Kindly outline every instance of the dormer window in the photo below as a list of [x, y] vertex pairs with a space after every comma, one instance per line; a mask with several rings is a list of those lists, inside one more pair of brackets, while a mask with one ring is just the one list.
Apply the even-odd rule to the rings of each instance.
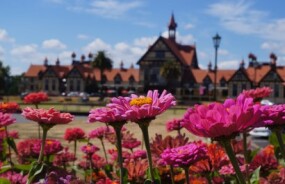
[[121, 82], [122, 80], [120, 75], [118, 74], [117, 74], [114, 79], [114, 83], [117, 84], [121, 84]]
[[132, 75], [129, 79], [129, 85], [132, 85], [130, 86], [134, 85], [135, 80], [133, 76]]

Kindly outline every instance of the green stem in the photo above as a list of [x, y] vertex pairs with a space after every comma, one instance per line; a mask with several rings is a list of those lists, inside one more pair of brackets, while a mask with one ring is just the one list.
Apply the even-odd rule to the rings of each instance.
[[46, 140], [48, 129], [44, 128], [43, 129], [43, 134], [41, 146], [39, 158], [38, 159], [38, 163], [42, 163], [44, 156], [44, 149], [46, 141]]
[[250, 161], [249, 162], [249, 158], [247, 146], [247, 133], [246, 131], [242, 133], [243, 137], [243, 147], [244, 155], [246, 170], [246, 180], [248, 184], [250, 184], [249, 170], [248, 165]]
[[[12, 155], [11, 150], [10, 144], [8, 144], [8, 148], [9, 160], [12, 170], [13, 173], [13, 165], [14, 165], [12, 161], [12, 157], [11, 153]], [[7, 126], [5, 126], [5, 130], [6, 138], [9, 142], [9, 136]]]
[[174, 179], [174, 170], [172, 165], [170, 165], [170, 169], [171, 179], [172, 184], [175, 184]]
[[239, 166], [234, 153], [232, 148], [230, 142], [231, 139], [229, 139], [225, 138], [226, 139], [222, 139], [220, 142], [224, 147], [227, 154], [232, 164], [234, 169], [235, 169], [236, 175], [240, 184], [246, 184], [242, 174], [240, 170]]
[[116, 133], [116, 139], [118, 154], [118, 161], [120, 169], [120, 183], [122, 184], [124, 183], [123, 176], [124, 172], [123, 174], [123, 163], [122, 152], [121, 137], [121, 130], [123, 126], [123, 122], [122, 124], [117, 123], [119, 124], [113, 125], [112, 125]]
[[[38, 125], [38, 139], [41, 139], [41, 128], [39, 124]], [[35, 104], [36, 109], [38, 109], [38, 104]]]
[[152, 160], [150, 148], [149, 139], [149, 135], [148, 130], [149, 122], [145, 123], [139, 123], [139, 127], [140, 127], [142, 131], [146, 149], [147, 153], [148, 162], [149, 166], [150, 173], [152, 182], [154, 182], [155, 178], [154, 177], [153, 169]]
[[189, 175], [189, 167], [184, 167], [185, 175], [186, 183], [189, 184], [190, 184]]
[[100, 139], [102, 146], [104, 154], [106, 161], [107, 165], [108, 163], [108, 159], [105, 147], [104, 143], [102, 138], [100, 138]]
[[284, 143], [282, 137], [282, 129], [274, 129], [274, 131], [276, 135], [279, 145], [282, 157], [283, 157], [283, 158], [285, 162], [285, 154]]

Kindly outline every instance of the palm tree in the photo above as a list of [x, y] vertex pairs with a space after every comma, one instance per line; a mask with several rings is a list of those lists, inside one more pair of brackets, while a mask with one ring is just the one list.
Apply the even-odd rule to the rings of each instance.
[[100, 71], [100, 76], [101, 92], [101, 96], [103, 93], [102, 89], [104, 81], [103, 78], [103, 74], [105, 70], [111, 70], [112, 68], [113, 61], [106, 55], [105, 51], [98, 51], [98, 52], [95, 57], [93, 61], [92, 62], [92, 67], [94, 68], [98, 68]]
[[0, 91], [1, 93], [5, 93], [6, 91], [4, 90], [8, 87], [7, 84], [8, 86], [8, 82], [10, 75], [10, 67], [8, 66], [4, 66], [1, 60], [0, 61], [0, 87], [1, 85]]
[[181, 76], [181, 68], [178, 62], [173, 60], [168, 60], [167, 62], [166, 60], [160, 69], [160, 75], [166, 79], [167, 85], [168, 90], [171, 90], [171, 87], [174, 81]]

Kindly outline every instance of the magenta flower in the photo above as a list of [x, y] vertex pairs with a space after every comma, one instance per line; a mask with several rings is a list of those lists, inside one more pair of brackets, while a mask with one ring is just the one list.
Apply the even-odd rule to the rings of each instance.
[[250, 97], [256, 100], [261, 99], [267, 97], [271, 94], [273, 90], [269, 87], [263, 87], [254, 89], [247, 90], [243, 90], [242, 94], [246, 96], [246, 97]]
[[88, 145], [85, 145], [81, 147], [81, 151], [88, 155], [92, 155], [94, 153], [99, 150], [99, 148], [89, 143]]
[[12, 118], [11, 114], [8, 114], [0, 112], [0, 126], [3, 127], [10, 125], [16, 122], [16, 119], [14, 118]]
[[275, 125], [285, 125], [285, 104], [281, 104], [279, 105], [263, 106], [260, 108], [262, 113], [260, 118], [261, 122], [256, 126], [267, 126], [269, 127]]
[[[60, 141], [58, 140], [52, 139], [48, 139], [45, 141], [44, 154], [45, 155], [52, 155], [57, 153], [63, 150], [63, 146], [62, 146]], [[40, 154], [41, 144], [41, 140], [37, 140], [33, 145], [32, 147], [32, 151], [37, 154], [39, 155]]]
[[31, 93], [24, 97], [24, 101], [25, 103], [38, 104], [44, 101], [47, 101], [48, 99], [48, 95], [46, 93], [42, 92], [34, 92], [36, 93]]
[[74, 128], [70, 128], [66, 129], [64, 136], [64, 139], [70, 142], [72, 141], [81, 140], [79, 139], [84, 139], [85, 137], [85, 133], [81, 128], [77, 128], [78, 127]]
[[105, 126], [101, 126], [103, 127], [99, 127], [95, 129], [90, 132], [89, 133], [88, 137], [89, 139], [96, 138], [100, 139], [104, 138], [107, 134], [114, 134], [115, 132], [113, 128], [114, 127], [107, 126], [109, 127]]
[[207, 151], [206, 145], [199, 143], [194, 142], [180, 147], [173, 148], [169, 148], [165, 149], [161, 155], [161, 157], [162, 161], [168, 165], [185, 168], [186, 167], [188, 167], [193, 164], [202, 159], [203, 159], [207, 158], [207, 154], [206, 149]]
[[49, 110], [43, 109], [35, 109], [30, 107], [26, 107], [23, 111], [22, 114], [26, 119], [34, 121], [41, 125], [48, 125], [52, 126], [58, 124], [67, 124], [71, 122], [73, 120], [74, 116], [69, 113], [61, 113], [53, 108], [47, 109]]
[[74, 162], [76, 159], [75, 155], [73, 154], [75, 153], [71, 153], [68, 151], [68, 147], [65, 147], [63, 151], [55, 155], [55, 157], [53, 161], [53, 164], [57, 166], [64, 166], [64, 167], [68, 165], [69, 162]]
[[125, 111], [129, 119], [134, 122], [137, 122], [144, 119], [153, 118], [162, 113], [172, 106], [174, 106], [176, 103], [174, 96], [172, 94], [168, 93], [164, 90], [160, 96], [157, 90], [151, 91], [150, 89], [147, 94], [147, 96], [138, 96], [134, 94], [131, 95], [131, 97], [124, 97], [112, 98], [111, 103], [107, 105], [107, 106], [111, 108], [118, 109], [123, 112]]
[[145, 150], [137, 150], [133, 152], [132, 157], [132, 158], [136, 160], [137, 159], [143, 159], [147, 158], [147, 154]]
[[179, 131], [183, 128], [182, 125], [182, 123], [183, 119], [175, 119], [175, 118], [171, 120], [166, 123], [166, 128], [168, 132], [175, 131], [173, 130]]
[[260, 105], [254, 103], [252, 98], [247, 98], [243, 95], [239, 95], [236, 100], [231, 99], [227, 99], [224, 104], [216, 103], [212, 103], [209, 105], [196, 105], [192, 108], [188, 109], [185, 115], [184, 114], [183, 126], [192, 133], [196, 135], [204, 137], [217, 138], [223, 136], [229, 136], [239, 132], [244, 131], [253, 126], [258, 120], [260, 116], [260, 111], [259, 109]]
[[102, 108], [98, 108], [90, 111], [90, 113], [88, 117], [88, 122], [92, 123], [97, 121], [105, 123], [111, 123], [122, 122], [127, 121], [127, 116], [121, 111], [117, 109], [113, 108], [104, 107]]

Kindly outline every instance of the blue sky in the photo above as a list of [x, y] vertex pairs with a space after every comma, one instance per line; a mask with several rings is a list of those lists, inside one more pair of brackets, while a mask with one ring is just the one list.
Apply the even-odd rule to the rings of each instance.
[[20, 74], [28, 69], [30, 64], [42, 64], [46, 56], [51, 64], [55, 63], [56, 58], [60, 58], [61, 64], [71, 64], [71, 52], [76, 52], [78, 59], [82, 54], [86, 55], [90, 52], [95, 53], [99, 50], [105, 50], [108, 55], [114, 62], [114, 67], [118, 67], [122, 60], [125, 67], [129, 67], [131, 63], [135, 64], [159, 35], [167, 35], [167, 27], [172, 11], [178, 24], [177, 33], [177, 41], [184, 44], [196, 44], [199, 63], [202, 68], [206, 68], [209, 61], [214, 61], [214, 52], [212, 37], [217, 33], [221, 34], [222, 39], [218, 57], [218, 67], [236, 69], [242, 59], [248, 61], [247, 57], [250, 52], [254, 53], [260, 61], [269, 61], [269, 53], [273, 52], [278, 56], [278, 65], [285, 65], [285, 15], [284, 10], [285, 2], [252, 0], [219, 0], [215, 1], [209, 0], [200, 1], [195, 0], [95, 0], [15, 0], [11, 1], [2, 1], [0, 8], [0, 60], [11, 67], [11, 74]]

